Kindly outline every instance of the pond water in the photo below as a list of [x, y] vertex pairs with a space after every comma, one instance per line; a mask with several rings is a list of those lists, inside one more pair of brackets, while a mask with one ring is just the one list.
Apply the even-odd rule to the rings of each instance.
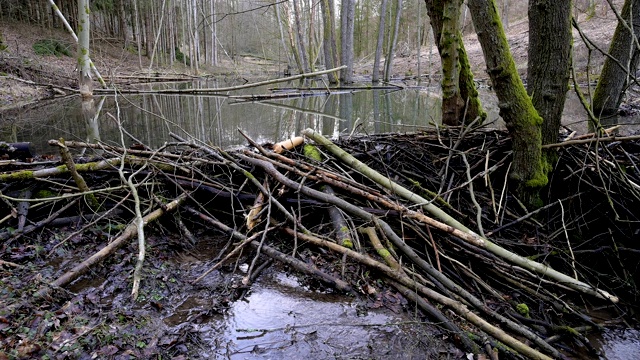
[[[260, 142], [275, 142], [296, 134], [311, 126], [326, 135], [350, 133], [356, 127], [359, 132], [375, 133], [397, 131], [414, 131], [440, 119], [440, 98], [435, 90], [427, 87], [399, 91], [395, 89], [366, 91], [362, 90], [346, 91], [329, 95], [320, 92], [316, 95], [289, 99], [252, 102], [231, 98], [227, 95], [265, 94], [270, 92], [266, 86], [242, 91], [234, 91], [220, 96], [146, 95], [95, 96], [95, 105], [101, 105], [101, 114], [96, 121], [86, 122], [82, 115], [80, 99], [75, 96], [45, 103], [38, 107], [3, 118], [0, 130], [0, 140], [15, 142], [32, 141], [39, 153], [48, 152], [47, 140], [63, 137], [67, 140], [87, 141], [98, 138], [105, 142], [119, 144], [120, 135], [114, 120], [105, 114], [119, 115], [125, 129], [139, 141], [153, 148], [160, 146], [166, 141], [173, 141], [168, 133], [175, 133], [184, 137], [192, 136], [209, 144], [224, 147], [246, 144], [238, 129]], [[198, 88], [226, 86], [213, 82], [193, 83]], [[176, 83], [153, 87], [175, 87]], [[190, 84], [176, 84], [182, 88], [192, 87]], [[296, 86], [299, 84], [279, 84], [279, 86]]]
[[386, 308], [361, 310], [353, 299], [343, 295], [318, 292], [303, 288], [294, 277], [275, 271], [261, 277], [260, 281], [252, 286], [251, 294], [244, 300], [235, 302], [224, 316], [194, 326], [201, 337], [203, 344], [199, 354], [204, 358], [245, 359], [283, 359], [370, 358], [374, 359], [393, 358], [405, 353], [405, 358], [432, 358], [439, 353], [460, 355], [459, 351], [442, 342], [437, 328], [420, 323], [404, 312], [395, 313]]
[[[275, 85], [230, 92], [216, 96], [172, 95], [155, 94], [137, 95], [126, 94], [95, 97], [95, 103], [101, 110], [96, 120], [87, 122], [82, 115], [80, 98], [73, 96], [44, 102], [32, 108], [0, 116], [0, 141], [33, 143], [39, 154], [56, 152], [47, 145], [47, 140], [63, 137], [67, 140], [90, 141], [97, 139], [120, 146], [120, 135], [116, 123], [107, 113], [120, 117], [123, 127], [138, 141], [153, 148], [159, 147], [165, 142], [174, 141], [169, 134], [174, 133], [187, 138], [191, 136], [209, 144], [224, 148], [247, 143], [237, 130], [241, 130], [258, 142], [275, 142], [298, 134], [308, 126], [326, 135], [358, 133], [408, 132], [425, 128], [441, 121], [441, 100], [438, 84], [413, 85], [405, 89], [357, 90], [336, 92], [329, 95], [317, 90], [313, 96], [253, 102], [238, 99], [229, 96], [253, 94], [268, 94]], [[574, 93], [570, 91], [564, 114], [564, 123], [579, 132], [586, 132], [586, 115]], [[488, 88], [481, 87], [480, 97], [489, 114], [487, 123], [494, 127], [500, 127], [496, 98]], [[210, 88], [230, 85], [214, 81], [192, 83], [153, 84], [153, 88]], [[301, 86], [299, 83], [280, 83], [280, 88]], [[127, 145], [137, 141], [127, 137]]]

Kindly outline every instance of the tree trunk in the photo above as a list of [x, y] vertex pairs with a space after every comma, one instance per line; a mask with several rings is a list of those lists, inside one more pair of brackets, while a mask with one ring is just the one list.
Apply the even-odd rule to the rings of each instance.
[[397, 0], [395, 16], [395, 21], [389, 46], [388, 52], [386, 56], [385, 64], [384, 79], [386, 82], [390, 81], [392, 69], [393, 59], [395, 53], [395, 49], [398, 37], [399, 28], [401, 17], [403, 0]]
[[372, 82], [375, 83], [379, 82], [380, 64], [380, 60], [382, 56], [382, 52], [384, 40], [385, 24], [386, 15], [386, 11], [388, 0], [381, 0], [381, 6], [379, 16], [379, 22], [377, 42], [372, 73]]
[[78, 0], [78, 26], [77, 33], [78, 37], [77, 58], [78, 65], [79, 87], [80, 94], [82, 95], [83, 99], [88, 99], [92, 98], [92, 83], [90, 75], [91, 71], [91, 63], [89, 50], [90, 48], [90, 15], [89, 0]]
[[[323, 49], [325, 60], [325, 65], [326, 69], [336, 68], [337, 64], [337, 58], [335, 38], [335, 26], [333, 8], [333, 1], [325, 0], [321, 0], [322, 15], [323, 21]], [[338, 76], [334, 73], [329, 73], [328, 78], [330, 83], [334, 84], [338, 82]]]
[[[637, 66], [637, 56], [633, 55], [638, 53], [634, 39], [640, 38], [640, 0], [625, 0], [621, 15], [625, 22], [619, 22], [614, 33], [609, 50], [609, 54], [614, 60], [608, 57], [606, 59], [593, 96], [593, 108], [595, 116], [606, 116], [615, 115], [622, 100], [622, 96], [631, 78], [635, 77], [635, 73]], [[629, 30], [633, 24], [634, 34]]]
[[542, 144], [557, 143], [568, 85], [571, 62], [572, 33], [571, 24], [571, 17], [572, 1], [538, 0], [529, 0], [529, 38], [527, 84], [527, 90], [538, 113], [544, 120], [542, 131]]
[[542, 119], [536, 111], [517, 72], [496, 7], [495, 0], [469, 0], [468, 4], [476, 31], [482, 48], [488, 73], [499, 101], [500, 114], [505, 122], [513, 143], [513, 160], [510, 176], [517, 184], [519, 194], [525, 202], [531, 204], [537, 195], [537, 190], [546, 184], [548, 180], [543, 168], [541, 153], [541, 131]]
[[345, 65], [348, 67], [341, 71], [340, 77], [342, 82], [346, 84], [354, 82], [352, 78], [353, 72], [354, 50], [353, 42], [354, 34], [355, 0], [342, 0], [341, 9], [341, 65]]
[[294, 17], [296, 28], [296, 33], [297, 41], [298, 45], [296, 50], [298, 51], [300, 59], [302, 65], [302, 69], [303, 73], [309, 73], [309, 63], [307, 58], [307, 54], [306, 47], [304, 41], [303, 35], [302, 24], [300, 18], [300, 7], [297, 0], [293, 0], [294, 13]]
[[441, 84], [442, 88], [442, 123], [448, 125], [459, 125], [464, 109], [464, 102], [461, 97], [459, 89], [459, 75], [460, 71], [459, 62], [459, 27], [461, 0], [444, 0], [442, 31], [442, 35], [438, 40], [441, 51], [442, 67], [442, 71], [443, 75]]
[[[458, 41], [457, 51], [458, 49], [459, 83], [458, 88], [463, 107], [467, 106], [465, 111], [464, 107], [455, 111], [461, 116], [456, 122], [456, 124], [463, 122], [462, 116], [466, 113], [466, 119], [463, 119], [468, 123], [478, 117], [482, 119], [486, 118], [486, 114], [483, 110], [479, 99], [470, 65], [465, 49], [460, 30], [458, 29], [457, 37]], [[436, 45], [441, 59], [441, 63], [445, 63], [444, 54], [440, 39], [442, 38], [444, 18], [444, 4], [446, 0], [425, 0], [427, 11], [430, 21]], [[460, 104], [459, 102], [445, 103], [443, 100], [443, 114], [447, 111], [447, 107], [456, 104]]]

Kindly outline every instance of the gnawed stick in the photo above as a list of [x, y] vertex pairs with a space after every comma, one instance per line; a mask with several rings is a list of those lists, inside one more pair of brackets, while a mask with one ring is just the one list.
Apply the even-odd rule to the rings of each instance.
[[293, 137], [293, 138], [282, 141], [279, 142], [273, 145], [273, 151], [278, 154], [282, 153], [286, 150], [290, 150], [304, 143], [304, 138], [300, 136], [296, 137]]
[[[35, 296], [44, 296], [48, 294], [51, 289], [64, 286], [73, 281], [85, 273], [94, 265], [100, 262], [124, 244], [137, 233], [137, 225], [135, 221], [127, 226], [118, 237], [102, 249], [73, 268], [52, 282], [46, 287], [42, 287], [36, 292]], [[161, 208], [159, 208], [143, 217], [143, 223], [144, 225], [161, 217], [166, 211]], [[173, 211], [188, 198], [188, 194], [184, 193], [166, 205], [167, 211]]]

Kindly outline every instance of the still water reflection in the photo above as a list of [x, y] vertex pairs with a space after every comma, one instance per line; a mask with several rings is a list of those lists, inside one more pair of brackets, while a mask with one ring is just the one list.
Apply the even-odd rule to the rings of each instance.
[[[125, 129], [141, 142], [154, 148], [160, 146], [166, 141], [171, 141], [170, 132], [185, 136], [189, 135], [216, 146], [227, 147], [247, 143], [236, 129], [240, 129], [259, 142], [272, 142], [298, 134], [304, 129], [310, 127], [327, 135], [348, 134], [355, 128], [361, 133], [370, 133], [415, 131], [441, 119], [441, 101], [437, 88], [370, 90], [343, 91], [329, 95], [320, 92], [316, 95], [289, 99], [249, 102], [232, 98], [227, 95], [252, 94], [269, 94], [269, 88], [261, 87], [242, 92], [235, 91], [219, 96], [167, 95], [161, 94], [96, 96], [94, 104], [102, 106], [99, 117], [93, 122], [86, 122], [82, 116], [80, 100], [75, 96], [50, 102], [19, 114], [4, 119], [0, 131], [1, 141], [32, 141], [39, 153], [50, 152], [45, 141], [62, 137], [68, 140], [92, 141], [97, 138], [109, 143], [119, 144], [120, 136], [116, 122], [107, 113], [119, 116]], [[211, 87], [216, 84], [201, 84]]]
[[[100, 109], [98, 117], [92, 121], [84, 121], [79, 96], [74, 96], [45, 102], [16, 114], [0, 115], [0, 141], [17, 142], [30, 141], [40, 154], [56, 152], [47, 145], [47, 140], [61, 138], [93, 142], [97, 139], [120, 146], [120, 134], [117, 124], [108, 114], [119, 117], [125, 130], [140, 142], [154, 148], [173, 140], [169, 134], [174, 133], [186, 138], [192, 136], [209, 144], [225, 148], [245, 144], [245, 140], [237, 130], [241, 130], [259, 142], [275, 142], [298, 134], [304, 129], [309, 127], [329, 136], [353, 133], [411, 132], [429, 127], [441, 121], [441, 98], [438, 84], [387, 89], [366, 90], [367, 83], [356, 90], [327, 93], [317, 90], [312, 96], [251, 102], [238, 99], [233, 96], [252, 94], [270, 94], [275, 85], [259, 87], [207, 96], [156, 94], [124, 94], [95, 97], [96, 107]], [[573, 91], [567, 94], [562, 124], [579, 133], [587, 132], [587, 115]], [[494, 127], [501, 127], [497, 106], [497, 99], [490, 89], [484, 87], [478, 90], [483, 106], [488, 113], [487, 123]], [[220, 88], [231, 84], [214, 81], [154, 84], [142, 89], [165, 89]], [[603, 125], [610, 126], [616, 123], [626, 123], [620, 133], [625, 134], [638, 132], [638, 116], [615, 120]], [[299, 87], [299, 83], [279, 83], [280, 90]], [[127, 137], [126, 146], [136, 141]], [[311, 85], [323, 87], [323, 83]]]

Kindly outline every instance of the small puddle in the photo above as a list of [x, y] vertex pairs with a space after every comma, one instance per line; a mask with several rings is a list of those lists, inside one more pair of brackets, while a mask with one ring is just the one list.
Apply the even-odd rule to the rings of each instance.
[[363, 315], [353, 298], [342, 295], [314, 292], [301, 286], [295, 278], [280, 272], [273, 271], [263, 275], [264, 279], [252, 285], [251, 293], [242, 301], [236, 301], [226, 314], [194, 326], [204, 344], [199, 355], [204, 358], [248, 359], [259, 358], [289, 358], [293, 359], [316, 358], [383, 358], [405, 354], [410, 358], [431, 358], [439, 351], [451, 350], [440, 337], [437, 341], [437, 330], [433, 328], [427, 329], [404, 313], [396, 314], [387, 309], [370, 309]]

